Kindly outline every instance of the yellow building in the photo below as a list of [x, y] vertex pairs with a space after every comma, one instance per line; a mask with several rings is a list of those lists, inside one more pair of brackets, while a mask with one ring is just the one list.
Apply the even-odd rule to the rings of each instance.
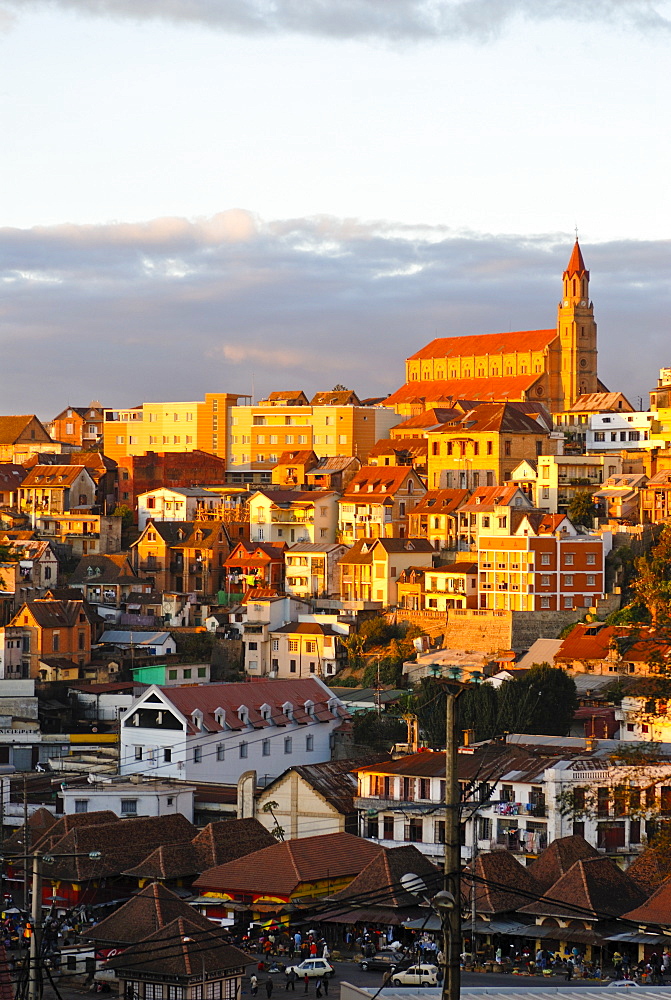
[[398, 420], [386, 406], [334, 405], [315, 405], [302, 402], [303, 393], [290, 405], [283, 400], [288, 394], [276, 393], [282, 400], [269, 399], [253, 405], [233, 406], [230, 413], [229, 466], [230, 470], [270, 470], [277, 465], [283, 453], [290, 451], [313, 451], [320, 457], [357, 456], [363, 463], [378, 439], [387, 436], [388, 431]]
[[557, 451], [557, 440], [551, 436], [547, 420], [541, 414], [525, 413], [522, 408], [526, 404], [506, 403], [481, 403], [463, 415], [460, 411], [454, 412], [453, 418], [428, 434], [428, 483], [430, 489], [476, 489], [481, 486], [498, 486], [511, 478], [512, 471], [523, 459]]
[[552, 329], [438, 338], [408, 358], [406, 364], [406, 384], [385, 400], [385, 405], [394, 407], [399, 414], [412, 416], [428, 408], [450, 405], [455, 399], [540, 401], [552, 412], [566, 411], [580, 395], [597, 392], [602, 388], [597, 377], [597, 334], [592, 304], [589, 300], [589, 272], [585, 267], [577, 239], [568, 266], [563, 275], [562, 298], [558, 306], [557, 325]]
[[122, 410], [104, 409], [104, 455], [115, 460], [124, 455], [143, 455], [149, 452], [181, 452], [199, 450], [227, 459], [226, 449], [229, 411], [240, 400], [240, 394], [230, 393], [207, 393], [203, 402], [193, 401], [181, 402], [146, 402], [137, 407]]

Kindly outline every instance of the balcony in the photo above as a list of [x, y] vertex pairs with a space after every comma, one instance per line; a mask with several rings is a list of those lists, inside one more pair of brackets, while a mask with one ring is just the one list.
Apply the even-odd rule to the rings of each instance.
[[306, 524], [314, 524], [314, 514], [305, 514], [289, 511], [280, 510], [271, 512], [271, 523]]
[[144, 572], [160, 572], [163, 568], [163, 564], [159, 561], [151, 559], [148, 559], [140, 561], [139, 566], [140, 570]]

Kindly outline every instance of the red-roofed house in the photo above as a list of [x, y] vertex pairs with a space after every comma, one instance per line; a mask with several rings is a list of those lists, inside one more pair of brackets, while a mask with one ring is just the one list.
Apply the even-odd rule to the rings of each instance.
[[337, 494], [329, 491], [307, 491], [274, 489], [257, 491], [249, 499], [249, 509], [252, 541], [275, 545], [280, 544], [292, 544], [299, 541], [328, 543], [335, 542], [337, 519]]
[[121, 773], [157, 774], [202, 783], [235, 784], [243, 772], [253, 769], [266, 776], [275, 777], [290, 765], [328, 761], [331, 756], [331, 735], [349, 716], [341, 701], [316, 676], [300, 679], [278, 680], [163, 688], [153, 685], [147, 688], [121, 717]]
[[418, 501], [424, 496], [426, 489], [421, 479], [413, 469], [407, 466], [386, 467], [364, 466], [351, 481], [339, 502], [338, 529], [338, 541], [351, 545], [360, 538], [403, 538], [407, 533], [407, 517]]

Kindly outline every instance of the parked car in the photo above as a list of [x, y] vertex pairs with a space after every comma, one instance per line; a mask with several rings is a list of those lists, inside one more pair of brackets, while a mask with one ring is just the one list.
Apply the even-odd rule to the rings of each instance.
[[330, 978], [335, 974], [335, 969], [326, 959], [320, 958], [311, 958], [303, 961], [297, 965], [290, 965], [286, 966], [285, 972], [289, 972], [293, 970], [300, 979], [304, 978], [306, 974], [311, 978], [323, 977]]
[[404, 985], [425, 987], [436, 986], [438, 983], [438, 968], [434, 965], [413, 965], [405, 969], [394, 973], [392, 979], [392, 984], [396, 986]]
[[393, 971], [400, 967], [410, 965], [410, 960], [405, 957], [402, 950], [387, 949], [383, 949], [372, 955], [365, 955], [357, 959], [360, 967], [363, 971]]

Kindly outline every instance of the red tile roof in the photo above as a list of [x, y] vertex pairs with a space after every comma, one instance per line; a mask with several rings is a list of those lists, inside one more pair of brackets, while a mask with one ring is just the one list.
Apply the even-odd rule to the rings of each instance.
[[194, 886], [206, 891], [289, 897], [304, 883], [313, 883], [329, 878], [338, 879], [358, 874], [381, 850], [378, 845], [347, 833], [336, 833], [329, 835], [301, 838], [274, 845], [235, 861], [207, 870], [195, 881]]
[[410, 466], [363, 466], [349, 483], [342, 497], [343, 501], [350, 503], [369, 498], [377, 502], [393, 497], [403, 485], [408, 476], [416, 483], [418, 478]]
[[202, 916], [172, 891], [159, 883], [152, 883], [144, 888], [111, 914], [86, 932], [84, 936], [90, 940], [108, 945], [129, 945], [142, 940], [180, 916], [192, 919], [202, 930], [212, 930], [212, 924], [207, 918]]
[[671, 879], [666, 879], [643, 904], [623, 914], [623, 918], [642, 924], [648, 923], [669, 925], [671, 910]]
[[508, 851], [504, 850], [477, 855], [474, 872], [475, 878], [475, 905], [477, 913], [490, 915], [515, 911], [527, 904], [531, 896], [540, 894], [541, 890], [539, 885], [528, 870]]
[[636, 858], [627, 870], [627, 874], [638, 883], [646, 893], [652, 893], [671, 876], [671, 858], [666, 851], [661, 851], [655, 848], [648, 848]]
[[469, 491], [465, 489], [443, 489], [441, 490], [430, 490], [415, 505], [410, 513], [412, 515], [428, 513], [433, 514], [447, 514], [453, 512], [469, 498]]
[[538, 915], [547, 915], [578, 919], [605, 919], [619, 916], [644, 902], [646, 894], [634, 880], [617, 866], [610, 858], [600, 856], [578, 860], [539, 900], [521, 908], [519, 912]]
[[449, 405], [461, 399], [466, 399], [474, 401], [503, 401], [507, 399], [521, 400], [536, 382], [542, 378], [542, 374], [535, 373], [526, 375], [472, 378], [468, 379], [411, 381], [402, 386], [384, 400], [384, 405], [392, 407], [404, 403], [419, 402], [425, 404], [438, 404]]
[[565, 273], [569, 276], [585, 274], [588, 278], [590, 273], [586, 270], [578, 240], [576, 239], [568, 265]]
[[555, 661], [563, 661], [592, 659], [596, 660], [608, 658], [609, 654], [617, 659], [620, 657], [616, 650], [614, 655], [610, 648], [617, 638], [629, 636], [633, 638], [641, 635], [641, 641], [635, 642], [625, 650], [622, 658], [634, 662], [647, 662], [653, 654], [668, 658], [671, 654], [671, 643], [661, 641], [644, 641], [648, 636], [652, 638], [654, 634], [652, 630], [622, 626], [607, 626], [599, 627], [594, 624], [580, 624], [575, 626], [563, 641], [555, 655]]
[[408, 360], [503, 354], [513, 354], [526, 351], [542, 351], [557, 337], [557, 333], [556, 329], [536, 330], [437, 338], [411, 356]]
[[541, 887], [543, 892], [547, 891], [553, 885], [570, 869], [575, 862], [583, 858], [598, 857], [598, 852], [581, 836], [574, 835], [556, 839], [550, 844], [535, 861], [530, 864], [527, 870]]
[[141, 967], [143, 976], [168, 981], [191, 980], [195, 977], [215, 978], [216, 973], [231, 974], [238, 969], [241, 973], [250, 961], [248, 956], [235, 947], [224, 943], [221, 930], [213, 927], [211, 922], [206, 930], [195, 918], [179, 917], [141, 941], [124, 950], [122, 954], [108, 960], [107, 967], [115, 969], [123, 978], [134, 978]]

